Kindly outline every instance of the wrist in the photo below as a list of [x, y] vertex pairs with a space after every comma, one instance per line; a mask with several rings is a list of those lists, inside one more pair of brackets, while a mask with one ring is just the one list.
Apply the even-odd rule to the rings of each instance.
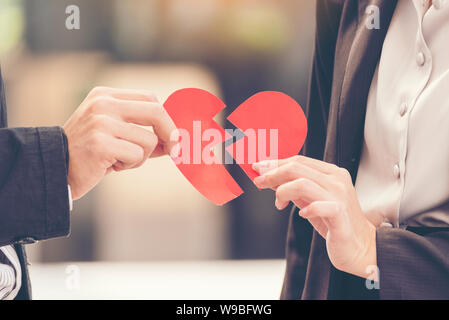
[[365, 241], [366, 244], [362, 258], [355, 271], [353, 274], [360, 277], [375, 281], [379, 281], [377, 262], [376, 237], [376, 228], [373, 224], [369, 223], [367, 228], [368, 232], [366, 232], [367, 237]]

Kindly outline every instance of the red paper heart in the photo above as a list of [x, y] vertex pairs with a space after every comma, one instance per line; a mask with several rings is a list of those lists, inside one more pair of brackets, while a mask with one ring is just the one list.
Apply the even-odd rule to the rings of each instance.
[[[222, 143], [231, 137], [213, 119], [225, 106], [222, 101], [210, 93], [200, 89], [189, 88], [174, 92], [164, 104], [165, 109], [173, 120], [178, 129], [182, 130], [188, 135], [190, 150], [189, 154], [185, 155], [189, 161], [177, 164], [182, 173], [197, 190], [215, 204], [220, 205], [227, 203], [240, 195], [243, 191], [221, 163], [210, 163], [211, 156], [208, 163], [198, 154], [208, 156], [212, 147], [218, 143]], [[238, 150], [244, 150], [244, 161], [237, 162], [252, 180], [258, 175], [251, 167], [252, 162], [272, 159], [273, 155], [269, 153], [271, 143], [265, 144], [265, 151], [260, 147], [259, 142], [268, 139], [270, 131], [277, 134], [277, 159], [286, 158], [298, 154], [304, 143], [307, 133], [307, 122], [303, 111], [296, 101], [283, 93], [267, 91], [255, 94], [243, 103], [228, 117], [229, 121], [242, 131], [255, 134], [252, 138], [246, 136], [225, 149], [235, 158], [240, 161]], [[210, 132], [216, 132], [215, 139], [203, 141], [204, 135], [211, 139]], [[250, 157], [249, 147], [252, 142], [257, 141]]]

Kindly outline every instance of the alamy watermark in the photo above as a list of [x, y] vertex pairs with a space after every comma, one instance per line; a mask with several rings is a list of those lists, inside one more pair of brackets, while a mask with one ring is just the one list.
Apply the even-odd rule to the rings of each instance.
[[379, 277], [380, 273], [379, 269], [377, 265], [371, 265], [366, 268], [367, 278], [365, 282], [365, 285], [368, 290], [372, 290], [374, 289], [379, 290], [380, 288], [380, 284]]
[[365, 9], [365, 13], [367, 16], [365, 23], [366, 28], [370, 30], [375, 29], [380, 29], [380, 10], [378, 6], [374, 5], [370, 5]]
[[68, 16], [66, 17], [65, 24], [67, 30], [80, 30], [81, 23], [80, 18], [80, 8], [76, 5], [69, 5], [68, 7], [67, 5], [65, 12]]
[[[251, 164], [263, 160], [274, 160], [278, 159], [279, 151], [279, 138], [278, 129], [248, 129], [243, 131], [236, 129], [225, 129], [224, 132], [214, 128], [209, 128], [202, 131], [201, 121], [193, 121], [192, 134], [187, 129], [179, 129], [174, 131], [171, 136], [171, 141], [177, 141], [178, 143], [171, 151], [171, 156], [176, 164]], [[230, 141], [234, 142], [225, 148], [226, 152], [224, 158], [219, 156], [219, 150], [215, 147], [220, 146], [224, 143], [226, 144]], [[233, 138], [237, 138], [235, 143]]]
[[81, 271], [79, 265], [75, 265], [71, 264], [73, 265], [68, 265], [65, 270], [66, 276], [65, 282], [66, 288], [67, 290], [72, 291], [79, 291], [81, 288]]

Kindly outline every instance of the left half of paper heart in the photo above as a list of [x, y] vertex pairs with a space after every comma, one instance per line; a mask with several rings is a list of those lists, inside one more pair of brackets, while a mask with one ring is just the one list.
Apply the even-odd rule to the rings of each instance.
[[228, 135], [223, 128], [212, 119], [226, 106], [220, 99], [205, 90], [193, 88], [179, 90], [170, 95], [164, 104], [165, 109], [173, 120], [180, 133], [181, 154], [175, 162], [178, 168], [191, 184], [204, 196], [216, 205], [222, 205], [234, 199], [244, 192], [228, 172], [220, 159], [216, 158], [213, 149], [216, 145], [224, 142]]

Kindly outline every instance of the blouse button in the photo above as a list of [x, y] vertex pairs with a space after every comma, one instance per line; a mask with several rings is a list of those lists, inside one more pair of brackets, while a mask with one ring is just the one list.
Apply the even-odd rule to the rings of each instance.
[[426, 60], [426, 58], [423, 52], [419, 52], [416, 57], [417, 63], [419, 66], [423, 66], [425, 64]]
[[390, 228], [394, 226], [389, 222], [382, 222], [380, 226], [381, 227], [390, 227]]
[[402, 103], [404, 104], [401, 104], [399, 112], [400, 116], [403, 117], [407, 112], [408, 108], [406, 103]]
[[398, 164], [396, 164], [395, 166], [394, 164], [393, 170], [393, 174], [396, 179], [399, 179], [400, 177], [400, 169]]

